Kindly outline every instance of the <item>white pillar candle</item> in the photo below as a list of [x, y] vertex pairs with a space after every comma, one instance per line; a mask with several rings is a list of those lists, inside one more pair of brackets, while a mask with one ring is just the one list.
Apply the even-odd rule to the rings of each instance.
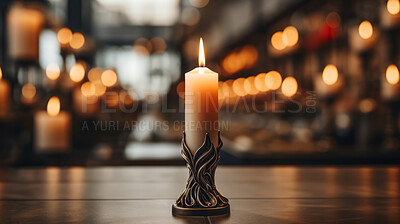
[[185, 74], [185, 124], [186, 142], [193, 154], [203, 143], [206, 135], [206, 133], [209, 133], [211, 140], [216, 148], [218, 145], [218, 74], [205, 67], [204, 49], [202, 39], [200, 39], [199, 56], [199, 65], [200, 66]]
[[16, 3], [10, 10], [7, 17], [8, 50], [9, 54], [13, 59], [34, 61], [38, 61], [39, 43], [39, 36], [43, 26], [44, 22], [44, 17], [43, 13], [38, 10], [25, 8], [21, 3]]
[[2, 79], [2, 71], [0, 67], [0, 119], [8, 118], [6, 117], [9, 115], [10, 101], [10, 85], [7, 81]]
[[71, 117], [69, 113], [64, 111], [60, 111], [60, 102], [58, 97], [52, 97], [49, 101], [47, 107], [47, 111], [38, 111], [35, 115], [34, 119], [35, 125], [34, 133], [35, 137], [35, 145], [38, 152], [66, 152], [70, 147], [71, 123]]

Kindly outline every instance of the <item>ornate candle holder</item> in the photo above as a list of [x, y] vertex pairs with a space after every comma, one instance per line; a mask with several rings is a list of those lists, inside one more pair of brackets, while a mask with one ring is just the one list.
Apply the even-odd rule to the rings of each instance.
[[186, 136], [183, 132], [182, 147], [181, 155], [186, 162], [189, 172], [189, 177], [184, 192], [179, 197], [176, 202], [172, 207], [172, 211], [173, 215], [190, 216], [209, 216], [226, 214], [230, 212], [230, 207], [228, 201], [228, 199], [221, 195], [216, 188], [215, 183], [215, 173], [218, 162], [220, 158], [220, 150], [223, 146], [220, 136], [220, 132], [218, 132], [218, 146], [216, 149], [211, 141], [209, 134], [207, 133], [203, 144], [193, 155], [186, 143]]

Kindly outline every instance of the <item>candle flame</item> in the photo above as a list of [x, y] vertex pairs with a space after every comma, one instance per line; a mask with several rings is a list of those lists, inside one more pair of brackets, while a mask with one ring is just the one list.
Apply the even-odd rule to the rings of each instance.
[[281, 86], [282, 82], [282, 77], [280, 73], [276, 71], [271, 71], [267, 73], [264, 80], [267, 88], [270, 90], [276, 90]]
[[323, 82], [328, 85], [332, 85], [336, 83], [338, 79], [338, 71], [336, 66], [331, 64], [328, 64], [324, 69], [322, 75]]
[[204, 49], [203, 40], [204, 39], [200, 38], [199, 51], [199, 57], [198, 59], [200, 68], [201, 67], [205, 67], [205, 56]]
[[51, 116], [57, 116], [59, 114], [60, 110], [60, 101], [58, 97], [51, 97], [49, 101], [48, 100], [47, 109], [47, 113]]
[[363, 21], [359, 26], [359, 35], [364, 39], [368, 39], [372, 37], [373, 33], [373, 28], [372, 24], [368, 21]]
[[108, 87], [112, 87], [113, 86], [117, 83], [118, 79], [116, 72], [112, 70], [107, 70], [103, 72], [101, 76], [101, 80], [104, 86]]
[[70, 79], [74, 82], [78, 82], [82, 81], [85, 75], [85, 67], [80, 63], [76, 63], [70, 70], [69, 76], [70, 74]]
[[281, 89], [283, 94], [288, 97], [291, 97], [296, 94], [298, 89], [298, 85], [297, 81], [294, 77], [290, 76], [286, 78], [285, 78], [282, 83]]
[[0, 66], [0, 81], [2, 78], [2, 70]]
[[387, 10], [391, 15], [395, 15], [399, 13], [400, 11], [400, 4], [399, 0], [389, 0], [387, 3]]
[[399, 81], [400, 77], [399, 71], [397, 67], [397, 66], [392, 64], [387, 67], [386, 74], [386, 79], [388, 83], [392, 85], [396, 85]]

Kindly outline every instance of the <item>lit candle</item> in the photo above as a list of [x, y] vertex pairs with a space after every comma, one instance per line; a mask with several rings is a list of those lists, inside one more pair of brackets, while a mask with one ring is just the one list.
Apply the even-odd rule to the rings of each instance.
[[335, 65], [330, 64], [326, 66], [325, 67], [323, 71], [321, 75], [321, 72], [314, 80], [314, 88], [318, 95], [318, 97], [323, 98], [330, 97], [338, 93], [341, 89], [343, 85], [343, 81], [341, 77], [340, 77], [337, 69]]
[[399, 97], [400, 93], [400, 82], [399, 84], [400, 75], [397, 66], [392, 64], [388, 66], [386, 70], [386, 74], [382, 80], [381, 81], [381, 94], [383, 99], [389, 101], [394, 100]]
[[188, 146], [193, 153], [202, 145], [205, 139], [206, 133], [209, 133], [211, 140], [216, 148], [218, 145], [218, 74], [205, 67], [205, 60], [203, 42], [200, 38], [199, 55], [199, 65], [200, 66], [185, 74], [185, 124], [186, 142]]
[[60, 111], [60, 101], [58, 97], [52, 97], [48, 102], [47, 107], [47, 111], [38, 111], [35, 115], [34, 119], [35, 123], [35, 145], [38, 152], [63, 152], [67, 151], [70, 147], [71, 118], [70, 114], [64, 111]]
[[7, 25], [8, 43], [9, 55], [14, 59], [22, 60], [37, 61], [38, 57], [39, 47], [39, 36], [43, 26], [44, 22], [44, 15], [38, 10], [25, 8], [21, 3], [16, 3], [10, 10], [7, 17]]
[[352, 49], [356, 51], [361, 52], [369, 49], [376, 43], [377, 39], [377, 33], [372, 25], [369, 21], [362, 21], [358, 26], [354, 26], [350, 28], [348, 34], [349, 34], [349, 38], [350, 44]]
[[7, 81], [2, 79], [2, 71], [0, 67], [0, 119], [5, 118], [9, 115], [10, 99], [10, 85]]
[[389, 0], [385, 3], [387, 4], [381, 4], [380, 11], [380, 22], [383, 27], [388, 28], [394, 27], [398, 25], [400, 22], [400, 4], [399, 0]]

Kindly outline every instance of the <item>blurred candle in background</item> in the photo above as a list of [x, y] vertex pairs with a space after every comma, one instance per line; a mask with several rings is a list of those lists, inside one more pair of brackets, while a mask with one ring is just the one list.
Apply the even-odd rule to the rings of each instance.
[[381, 81], [381, 94], [383, 99], [386, 100], [393, 100], [399, 97], [400, 91], [400, 86], [399, 81], [400, 77], [399, 72], [397, 66], [392, 64], [388, 66], [386, 70], [386, 74], [382, 77], [385, 77]]
[[391, 15], [395, 15], [399, 13], [400, 9], [400, 4], [399, 0], [388, 0], [386, 6], [387, 4], [387, 10]]
[[287, 97], [292, 97], [296, 94], [298, 89], [298, 85], [297, 81], [294, 77], [290, 76], [284, 79], [282, 83], [281, 90], [284, 96], [285, 95]]
[[5, 118], [9, 115], [10, 103], [10, 86], [9, 82], [3, 79], [3, 76], [1, 68], [0, 69], [0, 119], [4, 119]]
[[66, 152], [70, 147], [71, 125], [71, 118], [70, 113], [64, 111], [60, 111], [60, 101], [58, 97], [52, 97], [48, 102], [47, 107], [47, 111], [39, 111], [35, 114], [34, 119], [34, 125], [35, 145], [38, 152]]
[[381, 4], [380, 13], [380, 22], [383, 27], [388, 28], [389, 28], [397, 26], [400, 22], [400, 13], [399, 15], [400, 9], [400, 4], [399, 0], [390, 0], [385, 4]]
[[70, 70], [70, 74], [69, 72], [70, 78], [73, 82], [78, 83], [82, 81], [85, 76], [85, 66], [80, 63], [76, 63]]
[[76, 112], [82, 115], [93, 115], [97, 113], [99, 111], [100, 105], [98, 97], [96, 94], [96, 87], [93, 83], [89, 82], [86, 82], [82, 84], [80, 88], [75, 88], [73, 94], [73, 101], [74, 108]]
[[200, 66], [185, 74], [185, 126], [186, 142], [193, 154], [202, 145], [205, 139], [206, 133], [209, 133], [212, 143], [216, 148], [218, 145], [218, 74], [205, 67], [205, 57], [204, 53], [203, 40], [200, 38], [199, 55], [199, 65]]
[[26, 8], [22, 3], [15, 3], [11, 8], [7, 16], [7, 24], [8, 46], [8, 50], [10, 57], [17, 60], [30, 61], [37, 61], [39, 52], [39, 36], [41, 31], [44, 24], [45, 19], [43, 13], [38, 10], [34, 9]]
[[366, 20], [366, 21], [361, 22], [359, 25], [349, 28], [349, 41], [352, 49], [356, 51], [364, 51], [369, 49], [376, 43], [377, 39], [377, 33], [374, 29], [374, 28], [370, 22]]
[[337, 93], [341, 90], [343, 83], [342, 79], [339, 75], [338, 70], [336, 66], [331, 64], [327, 64], [329, 65], [326, 65], [322, 73], [323, 74], [319, 73], [314, 79], [314, 88], [318, 95], [318, 97], [324, 98], [326, 97], [330, 97]]

